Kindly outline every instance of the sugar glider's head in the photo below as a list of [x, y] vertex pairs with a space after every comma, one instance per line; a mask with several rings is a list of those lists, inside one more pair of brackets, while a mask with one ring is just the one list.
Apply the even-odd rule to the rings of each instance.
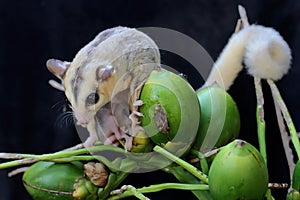
[[116, 90], [116, 85], [120, 85], [122, 87], [120, 91], [129, 87], [128, 85], [120, 84], [120, 79], [124, 78], [124, 74], [131, 70], [136, 64], [143, 65], [145, 59], [136, 53], [141, 51], [143, 56], [147, 51], [146, 57], [150, 57], [153, 62], [159, 65], [160, 61], [159, 51], [156, 45], [148, 36], [141, 32], [134, 29], [123, 27], [116, 27], [114, 28], [105, 30], [96, 36], [97, 37], [80, 50], [76, 55], [72, 62], [64, 62], [59, 60], [51, 59], [47, 61], [48, 70], [61, 79], [65, 93], [70, 103], [75, 116], [79, 125], [86, 126], [100, 108], [109, 102]]
[[100, 89], [102, 81], [109, 81], [108, 79], [113, 72], [113, 68], [110, 66], [95, 68], [80, 67], [78, 68], [72, 66], [72, 63], [64, 62], [59, 60], [51, 59], [47, 61], [48, 69], [62, 80], [63, 89], [73, 111], [79, 125], [86, 126], [91, 119], [95, 114], [100, 107], [107, 103], [109, 98], [104, 91]]

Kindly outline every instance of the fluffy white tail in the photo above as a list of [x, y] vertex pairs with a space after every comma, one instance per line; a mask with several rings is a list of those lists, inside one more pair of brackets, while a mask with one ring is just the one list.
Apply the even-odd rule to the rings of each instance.
[[242, 69], [244, 63], [249, 73], [254, 76], [266, 79], [270, 78], [274, 80], [279, 80], [287, 73], [290, 67], [291, 59], [291, 52], [288, 45], [276, 30], [266, 27], [258, 25], [251, 25], [244, 28], [240, 31], [232, 35], [213, 67], [208, 78], [203, 87], [216, 83], [221, 87], [228, 90], [239, 73]]

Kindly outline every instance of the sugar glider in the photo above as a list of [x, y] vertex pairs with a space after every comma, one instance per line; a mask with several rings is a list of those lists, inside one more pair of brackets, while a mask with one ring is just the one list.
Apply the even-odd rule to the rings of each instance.
[[131, 150], [132, 140], [138, 130], [133, 130], [138, 127], [136, 118], [141, 114], [137, 112], [137, 106], [141, 106], [142, 102], [137, 100], [142, 86], [152, 71], [160, 68], [160, 55], [158, 47], [152, 39], [145, 34], [133, 28], [121, 27], [115, 27], [101, 32], [89, 43], [78, 52], [73, 60], [69, 62], [52, 59], [47, 61], [47, 69], [61, 80], [61, 84], [50, 80], [50, 84], [56, 88], [64, 91], [66, 96], [69, 101], [78, 125], [86, 127], [91, 136], [84, 142], [85, 146], [91, 146], [99, 139], [106, 144], [118, 145], [122, 139], [125, 143], [125, 150]]

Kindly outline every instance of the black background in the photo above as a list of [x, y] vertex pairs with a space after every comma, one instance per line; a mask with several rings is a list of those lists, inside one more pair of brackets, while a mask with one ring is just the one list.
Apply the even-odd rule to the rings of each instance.
[[[248, 1], [218, 1], [214, 0], [208, 1], [201, 0], [169, 1], [165, 0], [157, 1], [107, 1], [85, 0], [38, 0], [16, 1], [0, 0], [0, 101], [0, 152], [17, 152], [38, 154], [53, 152], [76, 144], [80, 142], [74, 128], [73, 124], [65, 124], [58, 117], [62, 112], [65, 99], [64, 94], [50, 87], [47, 82], [53, 76], [46, 70], [45, 63], [48, 58], [55, 58], [71, 61], [76, 52], [102, 30], [119, 25], [134, 27], [144, 27], [148, 26], [170, 28], [181, 32], [193, 38], [203, 46], [215, 60], [233, 31], [238, 18], [237, 5], [241, 4], [246, 7], [250, 22], [273, 27], [279, 31], [291, 47], [293, 54], [293, 64], [289, 74], [279, 81], [278, 85], [294, 120], [296, 128], [300, 129], [299, 77], [300, 37], [300, 2], [290, 0], [262, 1], [258, 0]], [[274, 109], [269, 89], [264, 82], [263, 86], [266, 97], [265, 101], [266, 107], [268, 164], [270, 176], [270, 182], [289, 182], [288, 169], [284, 155], [276, 122]], [[255, 111], [256, 102], [252, 78], [243, 71], [237, 79], [229, 92], [235, 100], [240, 110], [242, 127], [240, 137], [257, 146]], [[0, 170], [0, 199], [6, 200], [21, 199], [30, 199], [23, 187], [20, 174], [9, 179], [6, 174], [10, 170]], [[167, 181], [174, 181], [171, 177], [159, 172], [144, 174], [133, 174], [125, 182], [136, 186], [140, 186]], [[154, 199], [182, 199], [181, 195], [185, 195], [185, 199], [194, 199], [190, 192], [175, 191], [169, 190], [148, 196]], [[277, 199], [285, 199], [285, 190], [272, 192]]]

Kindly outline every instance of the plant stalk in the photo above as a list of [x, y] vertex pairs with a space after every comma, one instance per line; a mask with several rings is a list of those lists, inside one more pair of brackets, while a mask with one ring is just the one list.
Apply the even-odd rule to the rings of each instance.
[[[135, 190], [139, 192], [140, 193], [147, 193], [158, 192], [166, 189], [170, 189], [189, 190], [209, 190], [208, 185], [204, 184], [192, 184], [174, 183], [163, 183], [161, 184], [152, 185], [145, 187], [143, 187]], [[133, 190], [127, 191], [129, 190], [125, 190], [124, 192], [120, 194], [114, 195], [108, 198], [108, 200], [115, 200], [128, 197], [130, 196], [134, 196], [135, 191]]]
[[258, 137], [259, 146], [260, 152], [266, 164], [267, 164], [267, 158], [266, 145], [265, 130], [266, 126], [264, 118], [264, 101], [262, 88], [261, 83], [261, 79], [258, 77], [254, 77], [254, 80], [256, 95], [257, 102], [256, 113]]
[[159, 146], [156, 145], [153, 149], [155, 151], [161, 154], [167, 158], [173, 161], [184, 168], [196, 177], [200, 179], [202, 182], [207, 184], [208, 183], [208, 179], [207, 175], [202, 172], [192, 165], [185, 161], [172, 154], [163, 148]]

